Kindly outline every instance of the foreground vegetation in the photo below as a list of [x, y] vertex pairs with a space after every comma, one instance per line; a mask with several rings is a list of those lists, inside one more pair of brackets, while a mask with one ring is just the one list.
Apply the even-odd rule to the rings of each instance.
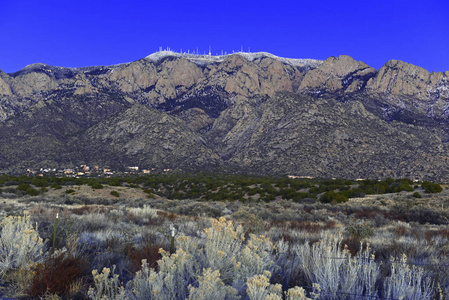
[[[406, 179], [376, 181], [316, 180], [209, 175], [162, 175], [131, 178], [80, 179], [74, 178], [36, 178], [1, 176], [0, 210], [2, 214], [0, 229], [0, 296], [11, 297], [82, 299], [242, 299], [449, 299], [449, 230], [448, 219], [449, 191], [439, 185], [428, 182], [416, 183]], [[172, 243], [172, 229], [175, 235]]]

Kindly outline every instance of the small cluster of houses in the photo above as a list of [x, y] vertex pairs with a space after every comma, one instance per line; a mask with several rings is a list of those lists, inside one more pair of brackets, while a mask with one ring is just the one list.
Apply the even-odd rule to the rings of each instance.
[[93, 166], [93, 167], [83, 164], [78, 167], [70, 168], [51, 168], [29, 169], [28, 168], [26, 172], [28, 176], [45, 176], [68, 177], [103, 177], [101, 176], [108, 177], [118, 175], [143, 174], [149, 174], [162, 171], [165, 172], [171, 172], [173, 169], [165, 169], [159, 170], [155, 168], [147, 169], [141, 169], [137, 166], [129, 166], [125, 168], [125, 171], [120, 171], [114, 170], [108, 167]]

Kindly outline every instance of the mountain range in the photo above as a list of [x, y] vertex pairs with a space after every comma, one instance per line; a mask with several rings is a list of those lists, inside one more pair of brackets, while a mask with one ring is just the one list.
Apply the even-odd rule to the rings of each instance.
[[268, 175], [290, 175], [319, 177], [362, 178], [406, 177], [414, 179], [449, 180], [449, 72], [430, 73], [424, 69], [398, 60], [391, 60], [378, 70], [344, 55], [323, 60], [281, 58], [268, 53], [238, 53], [220, 56], [185, 54], [162, 51], [136, 61], [119, 65], [71, 68], [34, 64], [14, 73], [0, 72], [0, 171], [12, 173], [42, 167], [58, 168], [89, 164], [122, 169], [127, 166], [186, 171], [205, 171]]

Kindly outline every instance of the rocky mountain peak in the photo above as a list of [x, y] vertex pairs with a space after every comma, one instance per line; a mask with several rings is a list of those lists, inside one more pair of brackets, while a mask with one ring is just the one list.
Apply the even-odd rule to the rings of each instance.
[[426, 69], [398, 60], [389, 60], [379, 71], [379, 75], [368, 84], [369, 88], [387, 94], [399, 94], [416, 96], [421, 98], [425, 98], [427, 92], [431, 92], [436, 88], [447, 83], [449, 75], [447, 71], [443, 73], [439, 72], [430, 73]]
[[334, 75], [340, 77], [346, 76], [347, 74], [352, 73], [358, 70], [363, 70], [370, 67], [363, 62], [354, 60], [353, 58], [347, 55], [341, 55], [337, 57], [331, 57], [325, 60], [319, 69], [324, 72], [333, 74]]
[[423, 68], [398, 60], [390, 60], [380, 69], [377, 76], [368, 82], [368, 89], [373, 90], [379, 93], [383, 93], [389, 95], [400, 95], [398, 94], [416, 96], [422, 98], [427, 96], [427, 87], [430, 82], [430, 78], [431, 74]]
[[367, 92], [375, 94], [385, 98], [385, 102], [389, 105], [393, 105], [396, 110], [408, 110], [428, 117], [440, 119], [441, 118], [446, 119], [449, 115], [448, 109], [449, 105], [449, 72], [442, 73], [438, 72], [431, 73], [423, 68], [398, 60], [390, 60], [380, 69], [377, 75], [369, 80], [366, 88]]
[[342, 55], [338, 57], [330, 57], [317, 68], [308, 72], [304, 77], [299, 88], [299, 91], [311, 94], [322, 95], [330, 93], [350, 93], [363, 89], [368, 79], [374, 77], [376, 74], [376, 70], [361, 62], [355, 60], [349, 56], [345, 55]]
[[28, 65], [23, 68], [22, 71], [29, 70], [29, 71], [43, 69], [52, 67], [48, 65], [43, 63], [34, 63], [29, 65]]

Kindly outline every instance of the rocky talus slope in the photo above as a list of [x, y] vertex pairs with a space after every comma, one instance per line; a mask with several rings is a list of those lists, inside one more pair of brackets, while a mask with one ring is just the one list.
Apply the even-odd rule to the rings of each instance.
[[205, 56], [167, 52], [158, 52], [137, 61], [121, 65], [78, 68], [67, 68], [35, 64], [14, 73], [6, 74], [0, 71], [0, 169], [5, 172], [22, 171], [27, 168], [48, 167], [68, 167], [81, 164], [99, 165], [120, 168], [137, 165], [143, 168], [167, 168], [188, 171], [220, 171], [244, 173], [359, 178], [406, 177], [449, 181], [448, 147], [449, 135], [449, 73], [430, 73], [424, 69], [401, 61], [390, 60], [378, 71], [348, 56], [331, 57], [324, 61], [305, 59], [285, 59], [266, 53], [239, 53], [221, 56]]

